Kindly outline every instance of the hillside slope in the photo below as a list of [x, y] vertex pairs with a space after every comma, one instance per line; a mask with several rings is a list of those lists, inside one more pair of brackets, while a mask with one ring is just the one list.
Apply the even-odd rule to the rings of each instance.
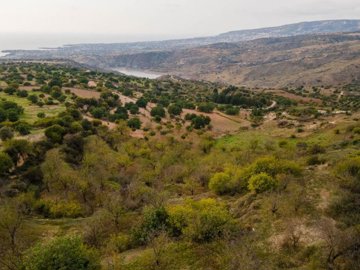
[[112, 67], [123, 67], [154, 70], [160, 72], [165, 72], [193, 79], [199, 79], [229, 83], [254, 87], [275, 87], [309, 85], [332, 85], [345, 84], [359, 80], [360, 58], [360, 34], [356, 33], [346, 34], [308, 35], [291, 37], [260, 39], [252, 41], [236, 43], [221, 43], [189, 49], [168, 51], [142, 53], [113, 57], [103, 60]]

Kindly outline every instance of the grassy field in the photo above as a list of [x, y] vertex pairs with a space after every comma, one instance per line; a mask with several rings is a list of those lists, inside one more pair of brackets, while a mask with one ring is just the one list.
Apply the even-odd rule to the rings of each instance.
[[[21, 117], [20, 119], [28, 122], [32, 124], [33, 123], [38, 119], [37, 114], [41, 112], [50, 117], [55, 116], [59, 113], [65, 110], [65, 106], [63, 104], [55, 105], [50, 105], [52, 106], [45, 105], [42, 107], [40, 107], [36, 105], [31, 104], [31, 103], [27, 98], [19, 97], [15, 95], [9, 95], [3, 92], [0, 92], [0, 99], [11, 101], [16, 103], [24, 108], [24, 113]], [[41, 93], [34, 92], [34, 94], [39, 94]]]

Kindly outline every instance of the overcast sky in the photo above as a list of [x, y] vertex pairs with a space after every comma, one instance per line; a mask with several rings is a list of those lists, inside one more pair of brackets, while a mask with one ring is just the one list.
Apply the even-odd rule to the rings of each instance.
[[150, 37], [179, 37], [218, 34], [227, 31], [280, 25], [294, 22], [330, 19], [360, 19], [360, 0], [0, 0], [0, 32], [43, 33], [74, 33], [116, 35]]

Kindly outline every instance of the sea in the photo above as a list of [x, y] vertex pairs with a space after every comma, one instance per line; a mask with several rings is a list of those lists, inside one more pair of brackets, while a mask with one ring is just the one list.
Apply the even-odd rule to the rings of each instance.
[[[6, 50], [27, 50], [50, 49], [62, 47], [62, 46], [72, 44], [97, 43], [115, 43], [130, 42], [158, 40], [166, 39], [168, 37], [142, 36], [118, 35], [92, 34], [43, 34], [31, 33], [33, 34], [25, 33], [0, 33], [0, 58], [7, 55]], [[154, 79], [159, 77], [164, 74], [157, 74], [140, 70], [116, 68], [115, 70], [123, 73], [127, 75], [144, 78]]]
[[114, 71], [117, 71], [129, 76], [132, 76], [140, 78], [155, 79], [160, 77], [165, 74], [161, 74], [142, 70], [140, 70], [124, 68], [115, 68]]

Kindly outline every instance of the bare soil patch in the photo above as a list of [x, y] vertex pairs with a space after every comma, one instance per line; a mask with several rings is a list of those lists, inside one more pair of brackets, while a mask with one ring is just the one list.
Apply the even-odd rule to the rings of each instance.
[[99, 99], [101, 94], [100, 92], [90, 90], [75, 88], [64, 88], [64, 90], [71, 90], [69, 91], [79, 97], [84, 98], [92, 98]]

